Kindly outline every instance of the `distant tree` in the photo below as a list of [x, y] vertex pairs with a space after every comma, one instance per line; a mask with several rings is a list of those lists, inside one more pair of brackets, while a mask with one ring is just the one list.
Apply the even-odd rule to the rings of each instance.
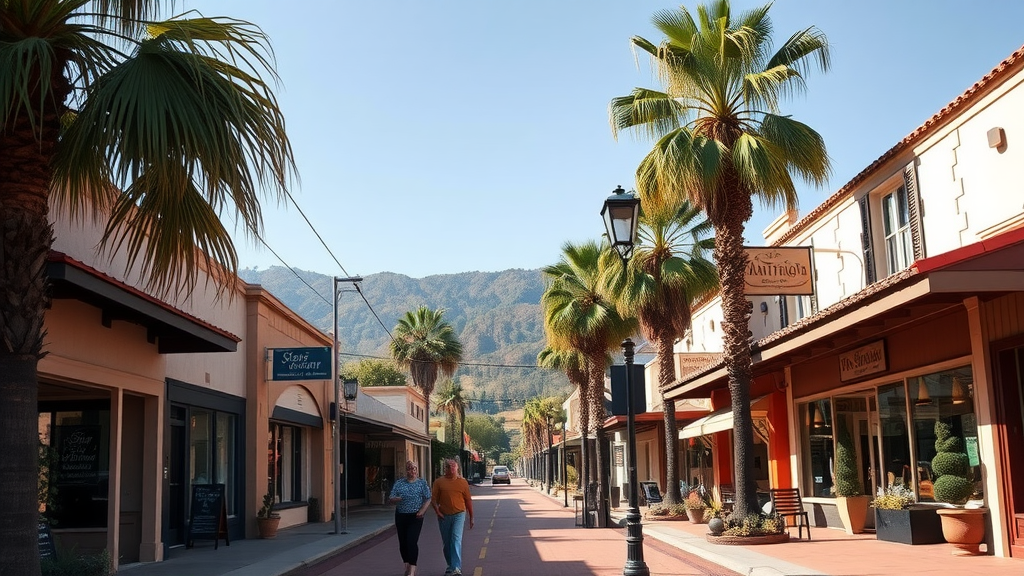
[[465, 431], [469, 435], [472, 448], [487, 454], [493, 454], [511, 450], [509, 436], [503, 426], [503, 419], [484, 414], [467, 414], [466, 418]]
[[[434, 398], [436, 409], [447, 416], [448, 428], [451, 433], [450, 443], [459, 447], [460, 455], [465, 449], [465, 420], [466, 412], [472, 405], [465, 397], [461, 385], [451, 380], [447, 380], [438, 391]], [[453, 438], [458, 431], [458, 438]], [[459, 423], [456, 428], [456, 419]]]
[[[408, 369], [415, 385], [421, 390], [428, 405], [426, 412], [430, 413], [429, 404], [438, 375], [443, 374], [450, 377], [456, 370], [461, 359], [463, 348], [452, 327], [444, 318], [444, 309], [432, 310], [424, 305], [415, 311], [407, 312], [394, 329], [390, 347], [391, 355], [398, 364]], [[425, 433], [429, 436], [429, 417], [424, 422]]]
[[342, 369], [342, 376], [346, 378], [356, 378], [362, 387], [385, 386], [405, 386], [408, 382], [408, 378], [396, 365], [393, 361], [381, 359], [362, 359], [358, 361], [346, 363]]

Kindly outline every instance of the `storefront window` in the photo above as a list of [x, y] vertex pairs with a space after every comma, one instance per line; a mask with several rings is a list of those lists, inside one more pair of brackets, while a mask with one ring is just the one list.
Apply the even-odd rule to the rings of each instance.
[[920, 501], [934, 501], [934, 494], [932, 486], [933, 476], [930, 463], [936, 454], [935, 445], [935, 423], [941, 421], [952, 426], [952, 434], [960, 438], [961, 449], [967, 453], [971, 468], [975, 491], [971, 498], [979, 500], [983, 496], [978, 442], [977, 421], [974, 410], [973, 393], [973, 376], [969, 366], [908, 379], [908, 387], [912, 400], [911, 411], [914, 427], [914, 452], [916, 456], [916, 465], [904, 479], [916, 487]]
[[799, 409], [801, 430], [804, 467], [805, 485], [810, 486], [810, 495], [817, 497], [834, 497], [833, 485], [834, 451], [831, 401], [827, 398], [800, 405]]
[[282, 424], [271, 423], [270, 432], [269, 458], [270, 484], [269, 489], [275, 496], [277, 502], [299, 502], [303, 500], [302, 487], [302, 439], [301, 428]]
[[228, 517], [237, 514], [235, 455], [236, 445], [236, 415], [192, 406], [190, 413], [189, 450], [189, 470], [191, 474], [191, 484], [224, 484]]
[[47, 447], [44, 451], [52, 464], [49, 469], [49, 481], [51, 493], [42, 504], [43, 514], [61, 528], [98, 528], [107, 526], [107, 512], [109, 477], [109, 428], [110, 412], [106, 409], [40, 412], [40, 441]]
[[896, 383], [878, 387], [878, 406], [883, 464], [881, 468], [885, 475], [885, 486], [900, 482], [910, 483], [910, 470], [909, 435], [907, 423], [907, 412], [905, 388], [902, 383]]

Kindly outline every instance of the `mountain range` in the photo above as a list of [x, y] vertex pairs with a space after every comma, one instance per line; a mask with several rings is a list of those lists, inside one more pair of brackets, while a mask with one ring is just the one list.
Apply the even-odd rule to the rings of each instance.
[[[423, 305], [433, 309], [441, 308], [463, 345], [463, 361], [455, 376], [478, 411], [492, 413], [521, 408], [527, 398], [568, 393], [572, 389], [563, 373], [537, 367], [536, 357], [546, 344], [540, 300], [545, 288], [541, 270], [510, 269], [498, 272], [468, 272], [432, 276], [416, 279], [390, 272], [367, 275], [360, 281], [358, 293], [351, 282], [338, 282], [338, 341], [343, 363], [366, 357], [389, 358], [388, 345], [392, 331], [401, 317]], [[261, 285], [307, 321], [325, 332], [333, 332], [334, 312], [331, 301], [334, 290], [332, 276], [276, 266], [264, 270], [241, 269], [238, 276], [247, 282]]]

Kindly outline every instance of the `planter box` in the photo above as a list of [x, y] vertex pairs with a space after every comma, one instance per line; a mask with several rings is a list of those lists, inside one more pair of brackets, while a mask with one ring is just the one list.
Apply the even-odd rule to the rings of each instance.
[[940, 519], [935, 508], [928, 507], [902, 510], [875, 509], [876, 539], [881, 540], [914, 545], [944, 543]]

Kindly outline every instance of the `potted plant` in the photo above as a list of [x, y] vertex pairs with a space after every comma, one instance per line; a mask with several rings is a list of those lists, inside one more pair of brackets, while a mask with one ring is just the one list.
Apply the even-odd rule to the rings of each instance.
[[937, 511], [940, 517], [943, 535], [947, 542], [954, 544], [954, 555], [976, 555], [980, 553], [980, 544], [985, 538], [985, 508], [964, 508], [974, 490], [969, 456], [964, 452], [963, 438], [951, 434], [952, 427], [947, 423], [938, 420], [935, 425], [935, 441], [936, 454], [931, 463], [932, 471], [936, 477], [933, 483], [934, 496], [937, 501], [952, 504], [953, 508], [944, 508]]
[[281, 518], [279, 514], [273, 511], [274, 497], [273, 492], [268, 492], [264, 497], [263, 504], [257, 513], [257, 517], [258, 531], [260, 538], [272, 538], [276, 537]]
[[688, 518], [692, 523], [701, 524], [705, 522], [704, 514], [707, 505], [703, 498], [696, 492], [690, 492], [682, 503], [684, 507]]
[[939, 519], [934, 506], [915, 506], [916, 500], [913, 491], [903, 483], [894, 483], [885, 488], [879, 487], [877, 496], [871, 504], [875, 510], [876, 539], [914, 545], [940, 543], [944, 542]]
[[845, 428], [840, 428], [836, 452], [835, 485], [838, 511], [848, 534], [857, 534], [863, 532], [870, 501], [870, 497], [863, 493], [860, 475], [857, 465], [856, 454], [852, 440]]

